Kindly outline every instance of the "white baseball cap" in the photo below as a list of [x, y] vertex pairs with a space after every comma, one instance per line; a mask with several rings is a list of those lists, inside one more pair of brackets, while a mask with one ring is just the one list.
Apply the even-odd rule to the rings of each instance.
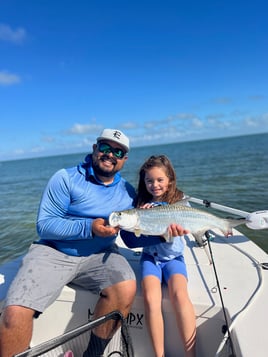
[[115, 142], [119, 144], [123, 147], [125, 148], [126, 152], [128, 152], [130, 147], [129, 144], [129, 139], [122, 131], [115, 129], [104, 129], [103, 131], [97, 139], [97, 142], [105, 140], [107, 140]]

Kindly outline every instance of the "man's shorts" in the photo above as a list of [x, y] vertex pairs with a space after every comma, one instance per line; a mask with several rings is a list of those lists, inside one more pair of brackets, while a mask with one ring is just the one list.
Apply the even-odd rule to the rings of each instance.
[[163, 281], [167, 283], [170, 277], [175, 274], [180, 274], [184, 275], [187, 280], [187, 273], [186, 266], [183, 255], [181, 255], [171, 260], [165, 261], [156, 260], [150, 255], [143, 253], [141, 259], [141, 273], [142, 279], [147, 276], [152, 275], [157, 277], [161, 282]]
[[49, 305], [53, 303], [60, 294], [64, 286], [69, 283], [75, 284], [96, 294], [100, 294], [102, 290], [110, 286], [126, 280], [135, 280], [135, 274], [126, 259], [118, 253], [116, 246], [112, 248], [104, 253], [93, 254], [87, 257], [80, 257], [70, 256], [44, 245], [32, 244], [29, 251], [23, 259], [21, 267], [13, 281], [9, 289], [4, 306], [13, 305], [20, 305], [30, 308], [39, 312], [43, 312]]

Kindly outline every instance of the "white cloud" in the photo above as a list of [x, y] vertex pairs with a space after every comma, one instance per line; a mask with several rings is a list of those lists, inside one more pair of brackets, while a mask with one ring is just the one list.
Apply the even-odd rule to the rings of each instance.
[[55, 138], [51, 136], [43, 136], [42, 139], [43, 142], [52, 143], [55, 141]]
[[196, 128], [200, 128], [204, 126], [204, 125], [203, 121], [197, 118], [196, 118], [192, 120], [193, 126]]
[[261, 118], [263, 122], [268, 124], [268, 113], [263, 113], [261, 117]]
[[256, 127], [258, 123], [255, 119], [251, 117], [247, 117], [246, 119], [245, 117], [245, 124], [250, 127]]
[[34, 146], [36, 147], [32, 147], [31, 150], [32, 153], [40, 153], [44, 151], [44, 147], [40, 146]]
[[206, 116], [207, 120], [212, 122], [216, 120], [218, 120], [224, 118], [225, 115], [220, 113], [216, 113], [212, 114], [209, 114]]
[[136, 129], [138, 126], [136, 122], [134, 122], [128, 121], [130, 122], [126, 122], [121, 125], [122, 128], [125, 129]]
[[14, 152], [15, 155], [23, 155], [25, 152], [25, 150], [23, 149], [15, 149]]
[[241, 125], [243, 128], [247, 128], [251, 130], [261, 129], [261, 132], [267, 132], [268, 130], [268, 113], [263, 113], [260, 115], [253, 115], [244, 117], [242, 121], [241, 120]]
[[196, 115], [192, 113], [180, 113], [175, 115], [175, 119], [179, 119], [183, 120], [192, 119], [196, 117]]
[[76, 135], [81, 135], [91, 133], [99, 133], [103, 128], [103, 126], [102, 125], [94, 124], [85, 124], [75, 123], [71, 128], [66, 131], [67, 134]]
[[265, 100], [265, 96], [263, 95], [251, 95], [249, 98], [250, 100], [255, 101], [260, 101]]
[[6, 71], [0, 71], [0, 85], [5, 86], [16, 84], [21, 82], [21, 78], [18, 75], [10, 73]]
[[19, 44], [23, 42], [26, 38], [26, 30], [22, 28], [21, 27], [15, 30], [13, 29], [9, 26], [4, 24], [0, 24], [0, 40], [14, 43]]
[[214, 97], [213, 102], [217, 104], [221, 104], [224, 105], [233, 103], [233, 99], [230, 97], [217, 97], [219, 98], [215, 98]]

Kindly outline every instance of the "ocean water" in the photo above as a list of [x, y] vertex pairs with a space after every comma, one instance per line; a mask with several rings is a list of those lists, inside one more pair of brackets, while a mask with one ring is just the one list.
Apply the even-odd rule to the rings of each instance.
[[[247, 136], [171, 144], [136, 148], [132, 149], [122, 173], [136, 188], [138, 177], [138, 169], [144, 161], [151, 155], [165, 154], [170, 158], [176, 170], [177, 176], [177, 184], [187, 195], [195, 197], [250, 212], [268, 209], [268, 134], [261, 134]], [[51, 175], [59, 169], [76, 165], [83, 160], [87, 153], [13, 161], [0, 162], [0, 242], [1, 246], [0, 253], [0, 264], [10, 260], [26, 252], [31, 242], [38, 238], [36, 233], [35, 222], [40, 199], [44, 188]], [[268, 253], [268, 230], [257, 231], [248, 229], [244, 226], [239, 226], [239, 229], [264, 250]]]

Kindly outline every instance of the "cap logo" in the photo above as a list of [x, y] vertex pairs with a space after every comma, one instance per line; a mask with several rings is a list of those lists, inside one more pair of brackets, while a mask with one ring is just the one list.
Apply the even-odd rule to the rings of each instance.
[[116, 139], [120, 140], [121, 134], [123, 134], [119, 131], [115, 130], [113, 133], [113, 135]]

